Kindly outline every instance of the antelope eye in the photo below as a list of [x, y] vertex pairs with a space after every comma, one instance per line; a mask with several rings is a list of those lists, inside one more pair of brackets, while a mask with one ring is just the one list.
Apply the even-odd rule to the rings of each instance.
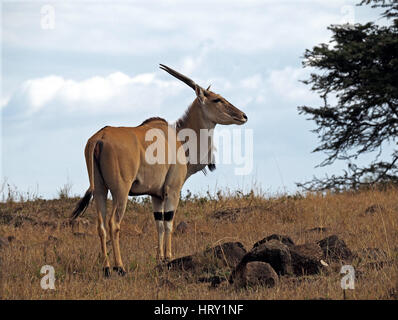
[[218, 98], [213, 100], [211, 101], [215, 103], [221, 102], [221, 99]]

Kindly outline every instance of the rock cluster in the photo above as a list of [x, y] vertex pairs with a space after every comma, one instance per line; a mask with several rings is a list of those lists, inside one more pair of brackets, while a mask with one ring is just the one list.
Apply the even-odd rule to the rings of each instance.
[[[199, 277], [198, 282], [210, 282], [214, 287], [227, 280], [229, 283], [237, 287], [251, 287], [259, 285], [269, 287], [273, 287], [278, 284], [280, 276], [299, 276], [319, 274], [328, 269], [328, 262], [337, 261], [350, 261], [354, 256], [343, 240], [334, 235], [330, 236], [315, 243], [308, 243], [297, 246], [289, 236], [273, 234], [255, 243], [250, 251], [246, 250], [240, 242], [227, 242], [208, 249], [200, 253], [182, 257], [171, 261], [161, 267], [163, 269], [179, 271], [200, 275], [206, 274], [210, 277]], [[226, 266], [231, 271], [228, 276], [215, 275], [215, 271], [225, 270]]]

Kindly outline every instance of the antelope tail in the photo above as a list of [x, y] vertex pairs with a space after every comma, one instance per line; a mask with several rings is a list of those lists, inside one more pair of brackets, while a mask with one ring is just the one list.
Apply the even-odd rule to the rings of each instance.
[[87, 208], [89, 204], [93, 194], [94, 190], [94, 168], [95, 164], [94, 160], [97, 160], [102, 146], [102, 141], [89, 141], [86, 146], [85, 150], [85, 154], [86, 162], [89, 178], [90, 185], [82, 199], [78, 202], [74, 210], [71, 215], [71, 220], [74, 220], [83, 214]]

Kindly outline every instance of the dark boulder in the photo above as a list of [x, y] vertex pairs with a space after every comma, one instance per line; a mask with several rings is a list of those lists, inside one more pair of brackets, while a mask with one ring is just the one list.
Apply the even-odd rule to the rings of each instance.
[[295, 246], [289, 248], [292, 260], [293, 271], [295, 275], [301, 276], [302, 275], [311, 275], [320, 273], [321, 269], [327, 266], [325, 262], [321, 261], [323, 258], [323, 252], [321, 248], [318, 244], [314, 243], [309, 243]]
[[194, 272], [198, 270], [200, 266], [200, 260], [198, 259], [198, 255], [189, 255], [191, 256], [186, 256], [178, 258], [175, 259], [169, 262], [168, 262], [166, 266], [168, 270], [176, 270]]
[[224, 262], [228, 266], [233, 268], [238, 265], [247, 252], [242, 243], [238, 242], [227, 242], [209, 249], [204, 252], [204, 255], [208, 255], [213, 256], [218, 259]]
[[167, 265], [167, 270], [177, 270], [195, 272], [210, 272], [227, 267], [234, 268], [242, 259], [246, 253], [246, 250], [240, 242], [228, 242], [208, 249], [202, 252], [172, 260]]
[[267, 242], [271, 240], [277, 240], [288, 246], [293, 246], [294, 244], [293, 240], [289, 237], [285, 235], [271, 234], [273, 235], [268, 236], [261, 240], [257, 242], [253, 245], [253, 249], [261, 245], [262, 244]]
[[345, 240], [339, 239], [337, 235], [333, 235], [321, 240], [317, 243], [321, 248], [323, 252], [324, 258], [328, 260], [341, 261], [352, 261], [354, 256], [350, 249], [347, 246], [344, 241]]
[[243, 257], [240, 263], [242, 265], [253, 261], [257, 261], [269, 263], [278, 275], [292, 274], [292, 260], [290, 252], [288, 246], [277, 240], [273, 239], [265, 242], [258, 246], [254, 248]]
[[249, 262], [237, 268], [230, 277], [229, 282], [239, 288], [246, 287], [264, 286], [269, 287], [274, 287], [278, 284], [279, 278], [275, 271], [270, 264], [264, 262], [252, 261], [254, 262]]

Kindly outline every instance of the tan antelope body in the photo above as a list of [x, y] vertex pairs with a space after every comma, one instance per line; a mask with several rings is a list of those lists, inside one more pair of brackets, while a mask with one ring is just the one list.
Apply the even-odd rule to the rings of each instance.
[[104, 261], [104, 270], [105, 276], [110, 276], [110, 265], [106, 248], [106, 201], [109, 190], [112, 196], [112, 209], [108, 224], [114, 253], [115, 265], [113, 269], [121, 275], [126, 273], [121, 259], [119, 243], [120, 226], [126, 206], [129, 195], [151, 195], [154, 215], [158, 233], [158, 251], [157, 255], [160, 260], [172, 258], [171, 245], [171, 237], [175, 212], [178, 206], [181, 188], [188, 177], [208, 166], [211, 171], [214, 167], [212, 161], [212, 144], [204, 152], [208, 161], [202, 161], [203, 153], [191, 154], [187, 158], [183, 152], [185, 162], [175, 159], [176, 153], [165, 153], [165, 161], [160, 163], [153, 163], [148, 161], [146, 152], [153, 142], [148, 140], [146, 136], [152, 129], [164, 137], [163, 146], [164, 150], [181, 148], [182, 144], [177, 138], [178, 133], [184, 129], [189, 129], [196, 134], [196, 139], [200, 139], [200, 129], [214, 130], [215, 124], [244, 124], [247, 120], [246, 115], [220, 96], [195, 84], [192, 80], [161, 64], [161, 68], [187, 84], [195, 90], [197, 97], [183, 116], [172, 127], [162, 118], [150, 118], [137, 127], [105, 127], [92, 136], [86, 144], [85, 155], [90, 184], [85, 196], [80, 200], [72, 214], [72, 219], [76, 218], [84, 212], [93, 196], [98, 214], [98, 229]]

